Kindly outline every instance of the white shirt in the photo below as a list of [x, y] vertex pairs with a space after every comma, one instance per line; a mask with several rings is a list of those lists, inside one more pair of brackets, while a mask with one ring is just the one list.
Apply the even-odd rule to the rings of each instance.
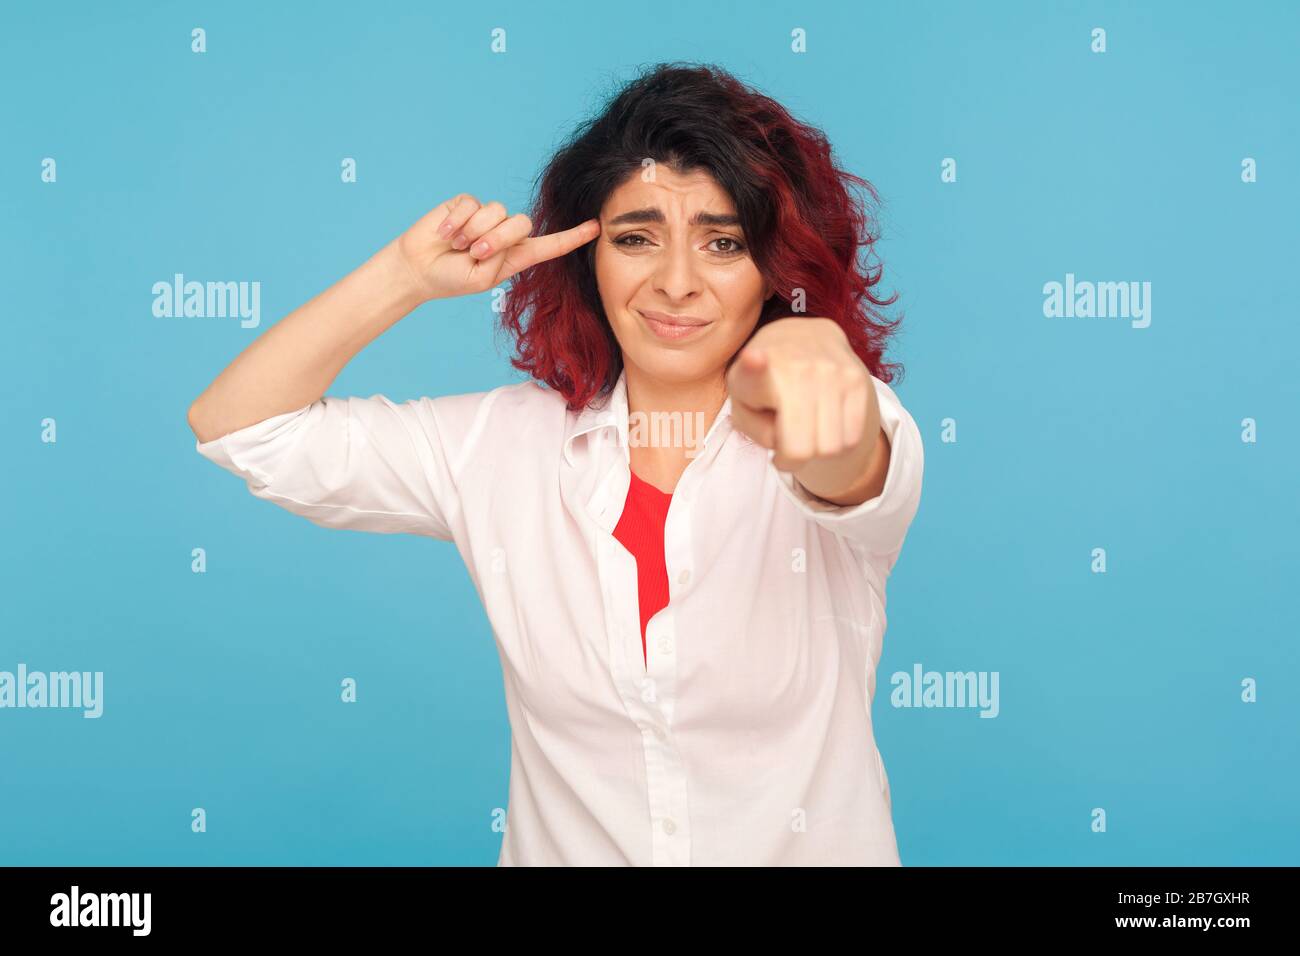
[[247, 480], [250, 492], [325, 527], [423, 535], [455, 542], [487, 612], [502, 663], [511, 736], [511, 764], [506, 824], [498, 865], [899, 865], [887, 776], [872, 733], [871, 708], [885, 627], [886, 582], [920, 501], [924, 453], [918, 428], [889, 385], [873, 378], [892, 455], [882, 495], [856, 506], [835, 506], [814, 497], [772, 463], [772, 454], [732, 428], [728, 398], [673, 492], [663, 536], [671, 601], [648, 622], [643, 660], [635, 560], [613, 536], [630, 484], [626, 382], [621, 376], [615, 390], [579, 412], [568, 411], [560, 394], [529, 381], [482, 392], [408, 401], [332, 396], [196, 446], [200, 454]]

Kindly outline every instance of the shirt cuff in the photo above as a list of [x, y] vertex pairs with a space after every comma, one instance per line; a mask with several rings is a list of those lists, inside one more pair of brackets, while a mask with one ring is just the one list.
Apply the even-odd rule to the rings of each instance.
[[285, 455], [280, 439], [286, 438], [302, 424], [313, 404], [309, 403], [299, 409], [276, 415], [206, 442], [196, 441], [196, 451], [219, 466], [244, 478], [255, 486], [264, 487], [269, 486], [273, 477], [270, 467], [272, 461]]

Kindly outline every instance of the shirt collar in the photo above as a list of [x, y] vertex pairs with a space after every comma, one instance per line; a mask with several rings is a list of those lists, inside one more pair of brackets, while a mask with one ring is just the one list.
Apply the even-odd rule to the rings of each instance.
[[[624, 368], [610, 392], [593, 400], [576, 415], [572, 417], [563, 441], [563, 455], [568, 465], [573, 466], [572, 447], [575, 440], [584, 435], [598, 432], [599, 440], [616, 439], [619, 447], [627, 454], [629, 427], [629, 414], [627, 394], [626, 373]], [[708, 445], [714, 434], [725, 429], [724, 434], [731, 430], [731, 415], [732, 401], [728, 395], [704, 438], [704, 445]]]

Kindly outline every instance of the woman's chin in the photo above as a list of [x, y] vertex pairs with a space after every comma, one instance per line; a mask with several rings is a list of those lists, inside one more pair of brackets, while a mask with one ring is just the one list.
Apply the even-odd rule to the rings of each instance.
[[691, 384], [720, 375], [724, 372], [725, 361], [719, 357], [717, 361], [711, 361], [712, 355], [685, 349], [657, 349], [658, 354], [633, 356], [632, 363], [653, 379], [668, 384]]

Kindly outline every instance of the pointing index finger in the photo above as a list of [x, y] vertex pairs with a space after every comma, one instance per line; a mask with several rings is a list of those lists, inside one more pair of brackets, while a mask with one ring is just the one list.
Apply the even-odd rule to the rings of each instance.
[[756, 409], [776, 409], [777, 399], [769, 374], [769, 362], [766, 352], [751, 345], [742, 349], [729, 374], [729, 391], [734, 400]]
[[601, 232], [599, 220], [593, 218], [566, 230], [546, 235], [527, 238], [507, 250], [506, 268], [498, 279], [504, 279], [532, 266], [566, 254], [594, 239]]

